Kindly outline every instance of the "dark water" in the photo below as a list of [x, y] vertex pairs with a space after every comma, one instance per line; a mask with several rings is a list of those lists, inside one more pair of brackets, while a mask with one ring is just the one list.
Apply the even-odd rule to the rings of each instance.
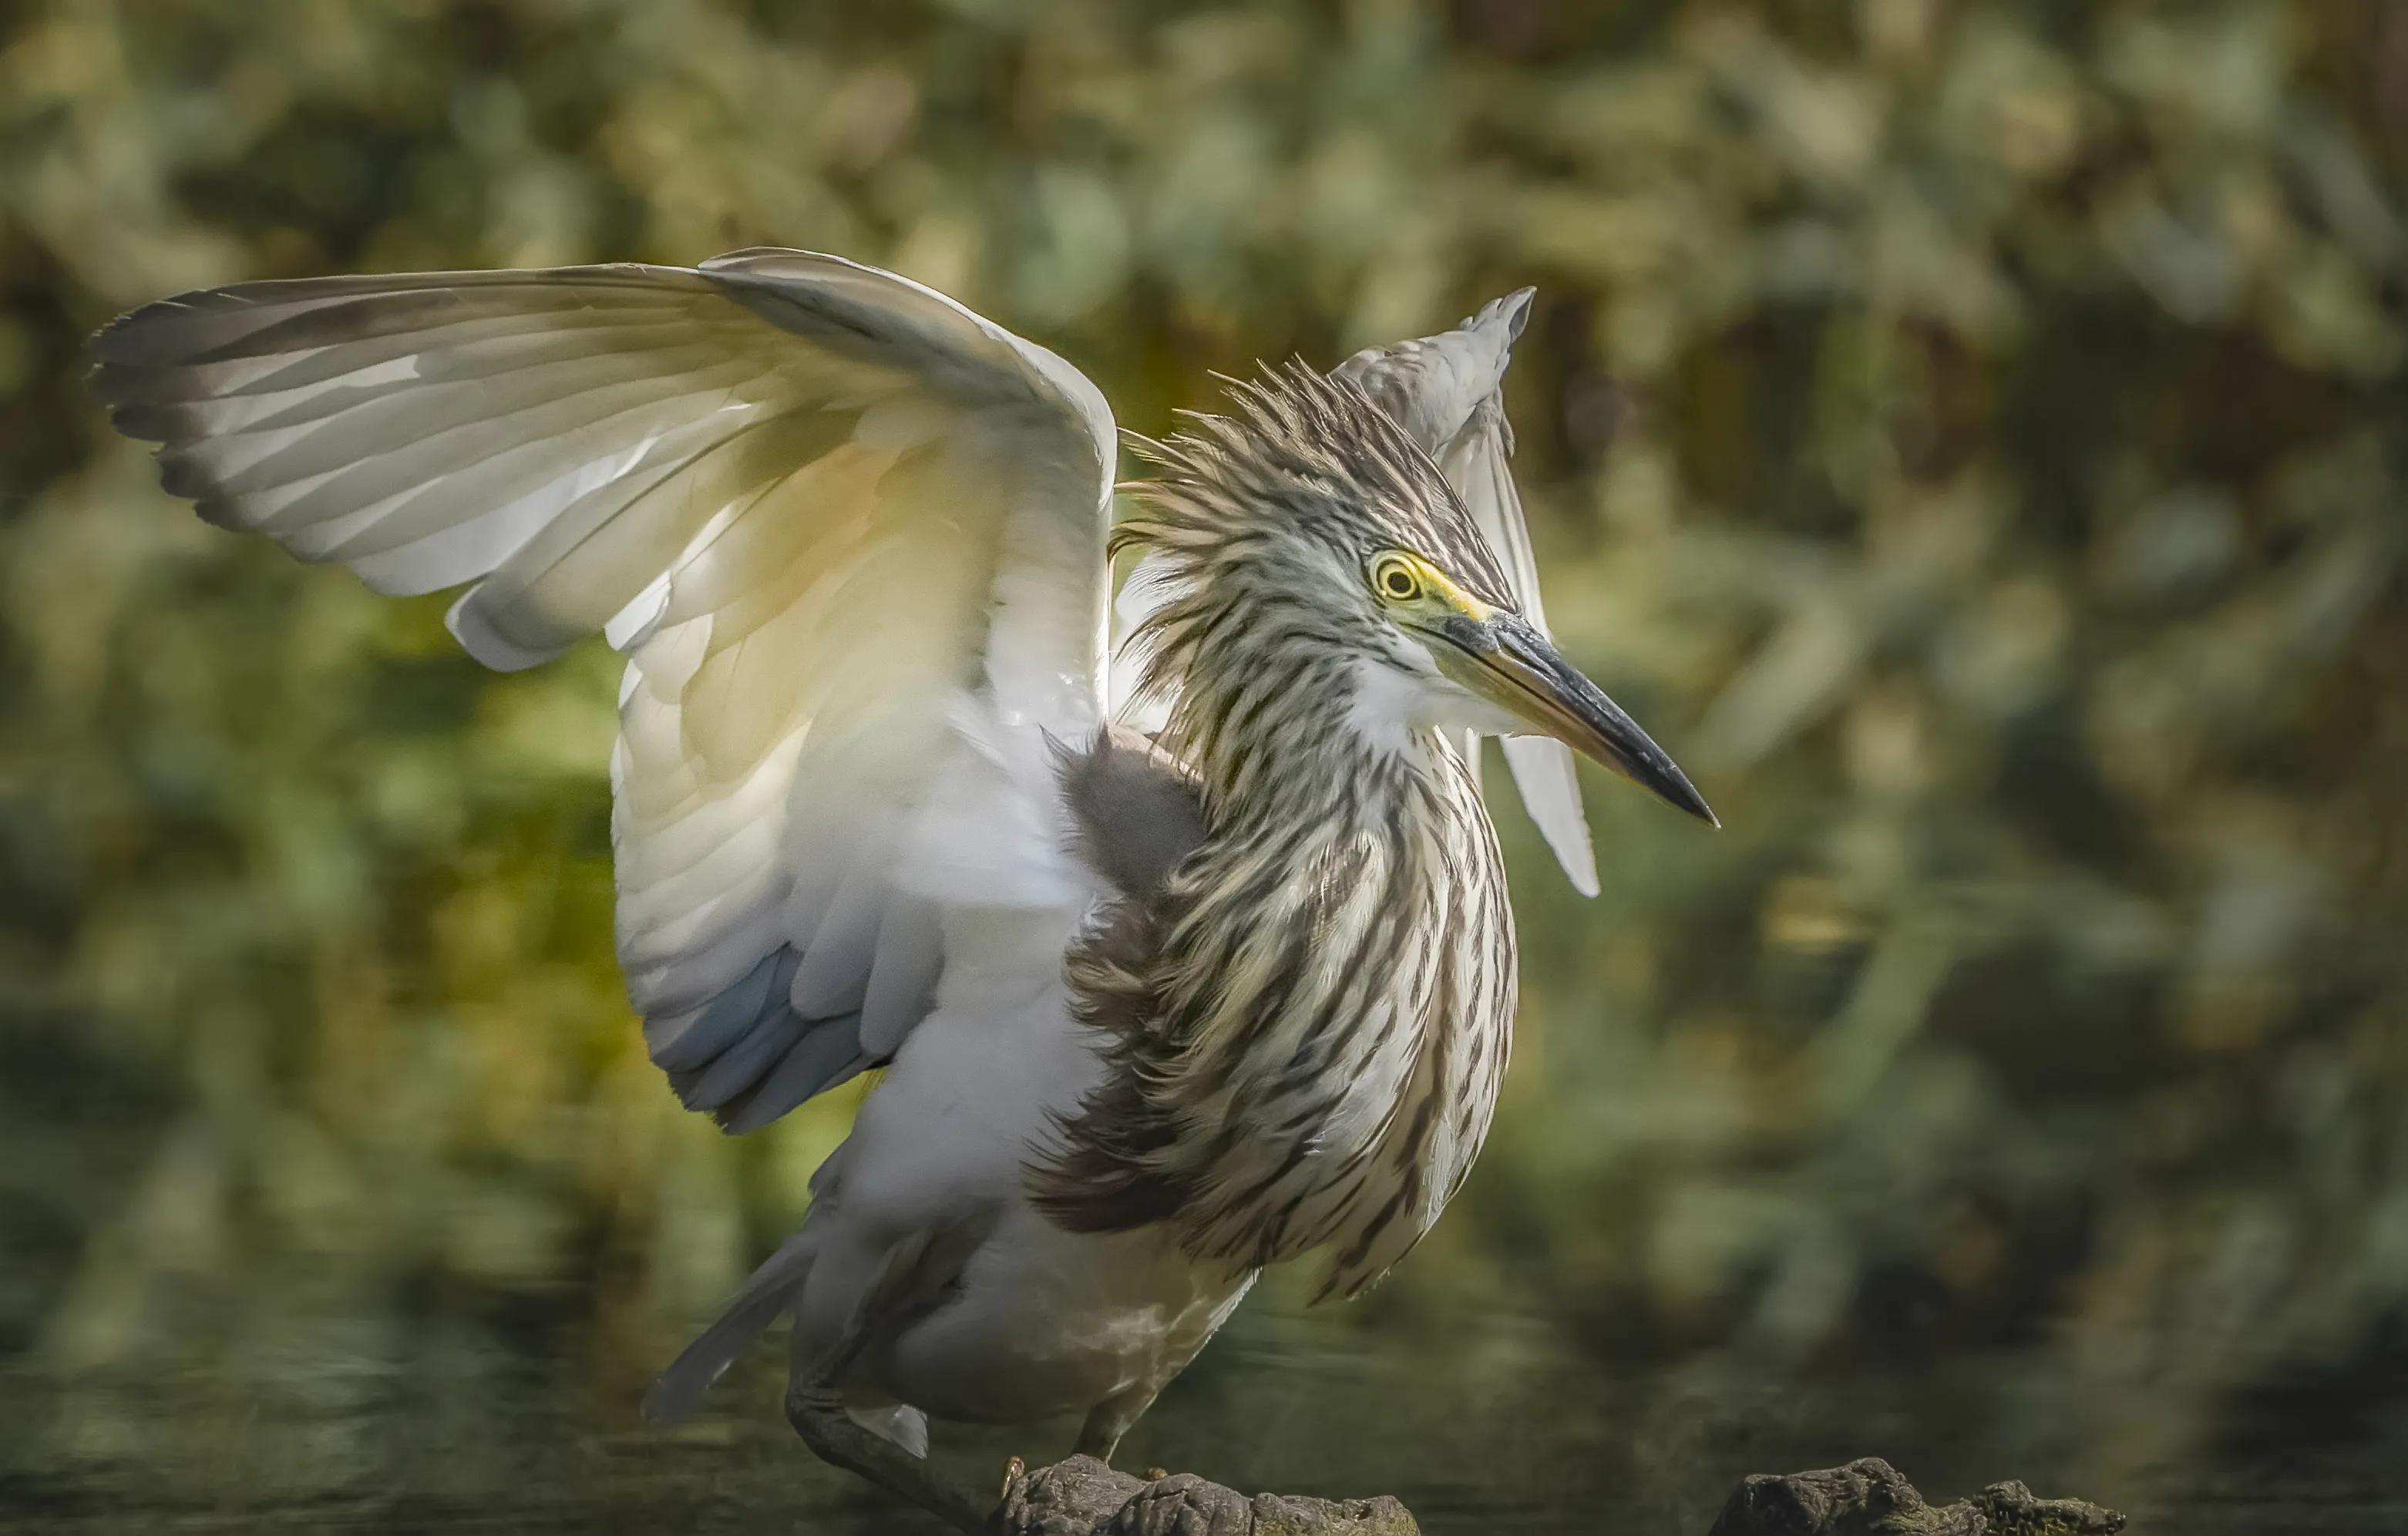
[[[2123, 1508], [2137, 1530], [2218, 1535], [2408, 1531], [2408, 1390], [2385, 1371], [2350, 1369], [2214, 1393], [2120, 1365], [2115, 1341], [2042, 1340], [2026, 1348], [1899, 1364], [1751, 1368], [1727, 1350], [1659, 1365], [1615, 1364], [1568, 1328], [1459, 1290], [1360, 1317], [1309, 1313], [1277, 1295], [1252, 1305], [1130, 1439], [1124, 1464], [1195, 1470], [1240, 1486], [1328, 1494], [1397, 1493], [1435, 1536], [1537, 1532], [1703, 1533], [1737, 1477], [1882, 1454], [1939, 1500], [2007, 1477]], [[767, 1345], [721, 1386], [699, 1424], [663, 1435], [635, 1422], [632, 1381], [610, 1379], [589, 1331], [430, 1313], [412, 1321], [353, 1319], [302, 1309], [215, 1342], [219, 1356], [155, 1369], [121, 1362], [69, 1371], [22, 1360], [0, 1375], [0, 1528], [44, 1531], [410, 1529], [918, 1532], [936, 1528], [882, 1502], [808, 1457], [776, 1416], [778, 1350]], [[940, 1430], [939, 1458], [961, 1478], [985, 1485], [1010, 1451], [1048, 1460], [1066, 1447], [1068, 1426], [1018, 1432]]]

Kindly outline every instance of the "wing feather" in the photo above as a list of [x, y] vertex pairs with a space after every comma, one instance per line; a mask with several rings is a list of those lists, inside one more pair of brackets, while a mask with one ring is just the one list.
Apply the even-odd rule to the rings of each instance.
[[[263, 282], [185, 295], [133, 311], [95, 337], [93, 385], [123, 432], [158, 443], [163, 482], [221, 525], [266, 534], [301, 559], [343, 564], [380, 592], [465, 588], [448, 620], [469, 653], [497, 668], [532, 666], [597, 630], [629, 656], [611, 769], [620, 956], [653, 1055], [686, 1102], [747, 1129], [894, 1053], [929, 1006], [948, 960], [949, 868], [1011, 866], [965, 899], [1039, 904], [1076, 898], [1042, 802], [1052, 787], [986, 764], [1033, 759], [1043, 732], [1076, 738], [1101, 718], [1102, 543], [1114, 449], [1111, 415], [1092, 385], [1057, 358], [910, 281], [836, 258], [761, 249], [683, 268], [629, 266]], [[985, 825], [1012, 830], [982, 854], [956, 846]]]

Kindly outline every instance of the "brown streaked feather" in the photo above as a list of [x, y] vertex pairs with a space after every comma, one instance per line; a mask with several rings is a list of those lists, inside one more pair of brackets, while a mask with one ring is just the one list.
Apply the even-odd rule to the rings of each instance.
[[1161, 472], [1114, 538], [1159, 564], [1167, 595], [1138, 628], [1142, 682], [1175, 701], [1161, 742], [1192, 768], [1202, 838], [1175, 866], [1150, 863], [1115, 885], [1150, 887], [1110, 903], [1065, 958], [1073, 1009], [1102, 1036], [1108, 1071], [1027, 1170], [1032, 1198], [1070, 1230], [1111, 1231], [1167, 1223], [1191, 1256], [1251, 1268], [1326, 1248], [1334, 1256], [1326, 1291], [1353, 1295], [1373, 1284], [1432, 1224], [1484, 1137], [1511, 1031], [1513, 944], [1493, 831], [1462, 756], [1434, 730], [1372, 739], [1355, 723], [1364, 666], [1389, 655], [1389, 623], [1369, 593], [1365, 562], [1385, 548], [1410, 547], [1495, 607], [1514, 607], [1492, 553], [1437, 465], [1354, 386], [1290, 365], [1234, 389], [1233, 415], [1197, 418], [1167, 442], [1138, 445]]

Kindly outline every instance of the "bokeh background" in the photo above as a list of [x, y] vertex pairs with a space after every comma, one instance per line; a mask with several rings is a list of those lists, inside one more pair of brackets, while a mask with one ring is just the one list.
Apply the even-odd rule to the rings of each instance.
[[[265, 276], [702, 256], [752, 242], [838, 251], [926, 280], [1075, 360], [1140, 431], [1212, 399], [1208, 373], [1425, 333], [1525, 282], [1541, 290], [1509, 393], [1551, 610], [1570, 651], [1672, 747], [1725, 817], [1717, 837], [1592, 777], [1606, 894], [1580, 901], [1500, 794], [1526, 949], [1519, 1051], [1487, 1155], [1439, 1232], [1368, 1302], [1316, 1313], [1275, 1283], [1131, 1440], [1132, 1455], [1258, 1487], [1405, 1494], [1433, 1531], [1702, 1531], [1732, 1478], [1881, 1452], [1937, 1493], [2016, 1475], [2186, 1531], [2400, 1529], [2408, 1392], [2408, 6], [2388, 0], [1786, 0], [1783, 3], [768, 4], [768, 0], [6, 0], [0, 36], [0, 1523], [36, 1528], [905, 1529], [785, 1439], [769, 1346], [678, 1437], [635, 1427], [640, 1385], [802, 1210], [808, 1170], [844, 1132], [847, 1095], [736, 1142], [681, 1113], [643, 1057], [609, 955], [606, 795], [615, 661], [598, 643], [535, 674], [487, 676], [450, 646], [437, 598], [398, 603], [201, 526], [79, 391], [81, 337], [117, 310], [175, 290]], [[1050, 1431], [956, 1443], [965, 1460], [1064, 1449]]]

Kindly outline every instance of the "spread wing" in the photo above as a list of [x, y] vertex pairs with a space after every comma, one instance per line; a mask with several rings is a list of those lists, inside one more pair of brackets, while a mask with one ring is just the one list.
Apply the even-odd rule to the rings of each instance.
[[[748, 1129], [888, 1055], [926, 1010], [943, 962], [944, 894], [990, 863], [975, 899], [1031, 905], [1071, 898], [1048, 885], [1049, 831], [959, 797], [1042, 774], [1041, 731], [1079, 740], [1100, 721], [1105, 530], [1114, 451], [1110, 410], [1089, 382], [1058, 358], [909, 280], [825, 255], [756, 249], [685, 269], [635, 265], [253, 283], [184, 295], [133, 310], [96, 337], [93, 387], [122, 431], [158, 443], [163, 482], [220, 525], [266, 534], [303, 560], [343, 564], [382, 593], [419, 593], [471, 583], [450, 611], [452, 631], [477, 658], [503, 669], [532, 666], [597, 630], [628, 656], [613, 768], [618, 948], [652, 1053], [688, 1104]], [[946, 835], [973, 821], [985, 853], [948, 847]]]
[[[1512, 343], [1524, 329], [1533, 291], [1526, 288], [1488, 304], [1453, 331], [1358, 352], [1334, 371], [1359, 385], [1428, 451], [1465, 503], [1502, 566], [1523, 614], [1543, 633], [1546, 629], [1535, 556], [1510, 464], [1513, 439], [1502, 406], [1502, 380]], [[1524, 803], [1576, 889], [1591, 897], [1598, 890], [1594, 854], [1570, 748], [1549, 737], [1505, 737], [1502, 747]]]

